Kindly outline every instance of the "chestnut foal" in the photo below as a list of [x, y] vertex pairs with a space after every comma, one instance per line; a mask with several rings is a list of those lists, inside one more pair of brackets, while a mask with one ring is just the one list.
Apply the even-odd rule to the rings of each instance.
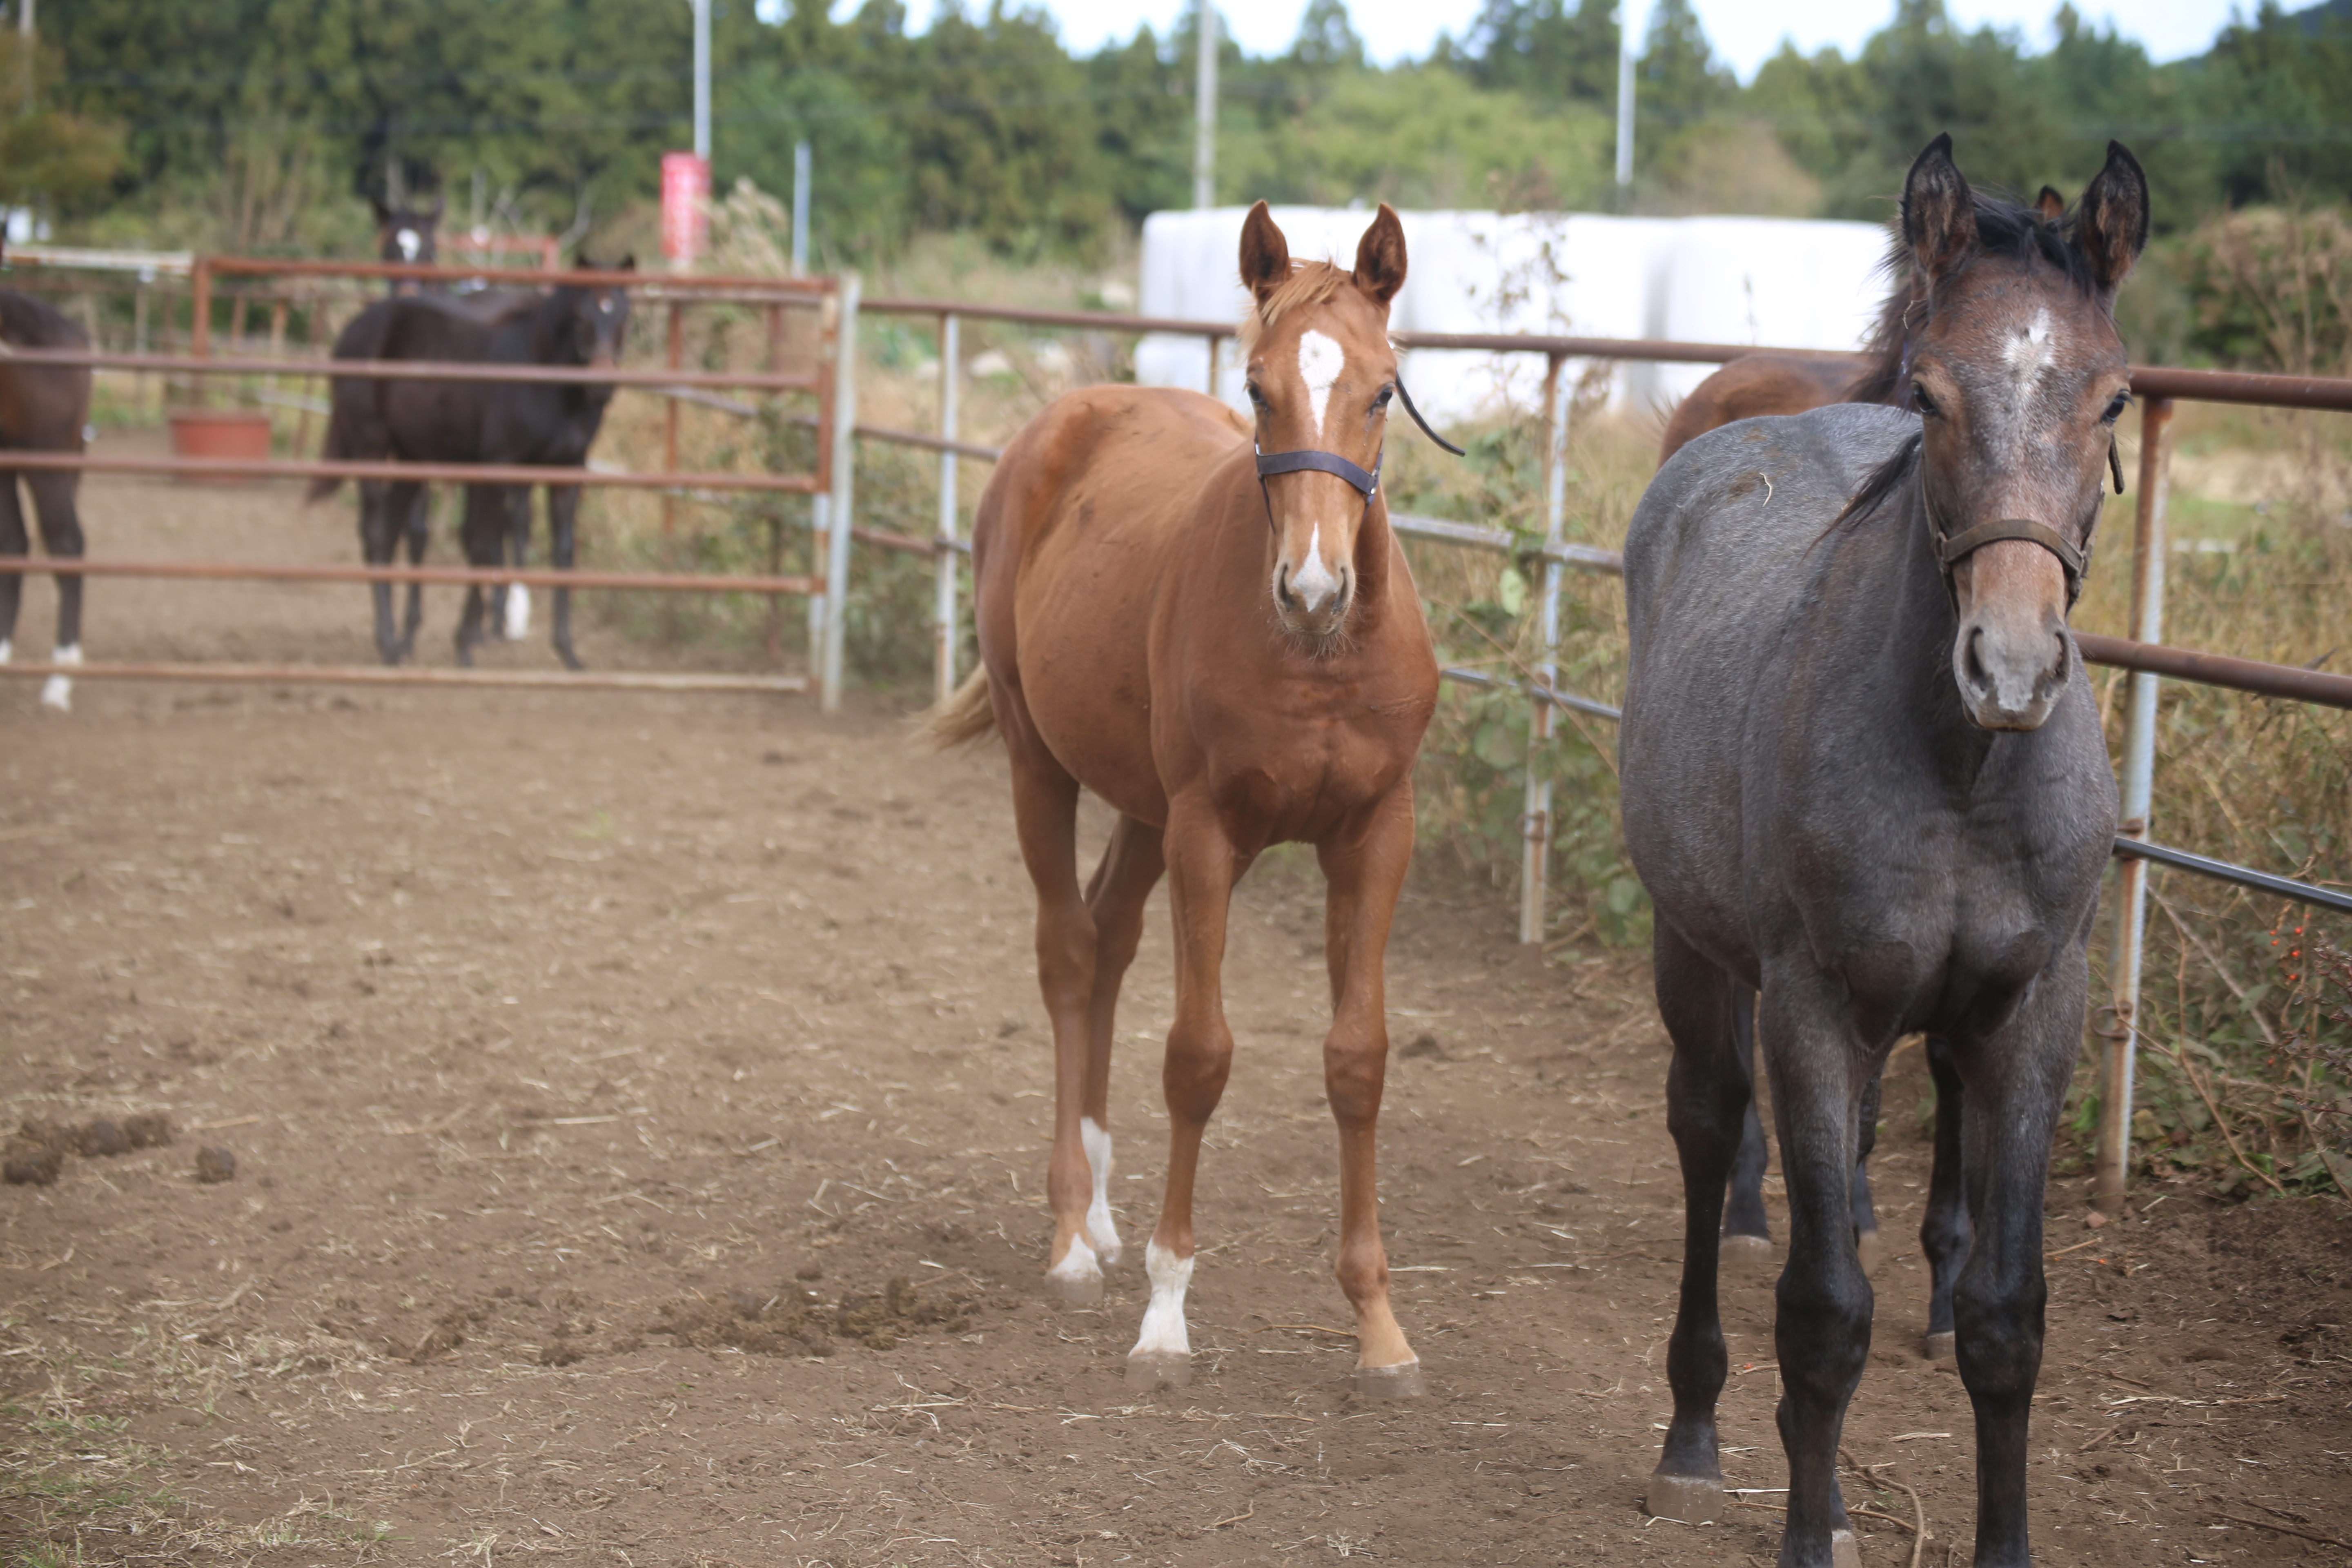
[[[931, 721], [942, 744], [1001, 732], [1010, 755], [1020, 847], [1037, 892], [1038, 973], [1056, 1047], [1056, 1109], [1048, 1191], [1055, 1221], [1048, 1286], [1066, 1300], [1096, 1300], [1122, 1247], [1108, 1205], [1108, 1080], [1118, 988], [1138, 945], [1145, 900], [1164, 872], [1170, 877], [1178, 992], [1162, 1073], [1171, 1132], [1164, 1208], [1145, 1254], [1150, 1300], [1128, 1364], [1131, 1385], [1184, 1384], [1191, 1373], [1184, 1299], [1194, 1261], [1193, 1190], [1203, 1132], [1226, 1083], [1234, 1047], [1220, 990], [1231, 890], [1262, 849], [1286, 840], [1314, 844], [1328, 882], [1326, 944], [1334, 1014], [1322, 1057], [1339, 1140], [1341, 1235], [1337, 1274], [1357, 1316], [1359, 1391], [1381, 1396], [1419, 1393], [1420, 1365], [1392, 1312], [1375, 1193], [1375, 1134], [1387, 1059], [1382, 956], [1414, 837], [1411, 771], [1438, 690], [1434, 652], [1407, 563], [1391, 531], [1378, 478], [1399, 365], [1385, 331], [1390, 302], [1407, 277], [1403, 229], [1385, 205], [1361, 240], [1353, 270], [1293, 259], [1262, 202], [1244, 224], [1239, 263], [1256, 306], [1243, 331], [1254, 423], [1211, 397], [1179, 390], [1100, 384], [1063, 396], [1030, 422], [1007, 448], [978, 508], [972, 550], [982, 668]], [[1074, 837], [1081, 786], [1120, 813], [1101, 861], [1082, 894]]]

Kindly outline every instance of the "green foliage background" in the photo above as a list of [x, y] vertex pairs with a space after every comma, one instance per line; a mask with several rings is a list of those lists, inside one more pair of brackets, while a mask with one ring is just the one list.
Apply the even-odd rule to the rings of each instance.
[[[559, 232], [586, 215], [600, 240], [641, 239], [662, 150], [686, 143], [690, 106], [688, 7], [625, 0], [75, 0], [42, 10], [41, 123], [11, 131], [10, 190], [106, 236], [291, 251], [356, 248], [368, 237], [361, 195], [439, 188], [463, 215], [479, 181], [485, 205], [510, 226]], [[1959, 28], [1938, 0], [1906, 0], [1855, 58], [1782, 50], [1744, 88], [1715, 59], [1687, 0], [1656, 5], [1639, 65], [1636, 207], [1882, 217], [1906, 160], [1938, 130], [1953, 131], [1972, 177], [2029, 193], [2046, 181], [2072, 190], [2095, 170], [2109, 136], [2131, 142], [2156, 178], [2160, 227], [2185, 228], [2223, 205], [2352, 193], [2352, 16], [2341, 4], [2291, 15], [2270, 4], [2229, 24], [2205, 56], [2158, 68], [2138, 46], [2058, 9], [2053, 47], [2032, 54], [2018, 31]], [[1189, 202], [1193, 22], [1075, 56], [1043, 13], [1003, 3], [948, 6], [919, 35], [896, 0], [869, 0], [835, 20], [817, 0], [719, 0], [715, 21], [716, 184], [788, 189], [793, 142], [813, 143], [818, 255], [869, 266], [926, 231], [976, 232], [1002, 256], [1088, 258], [1150, 211]], [[1618, 24], [1610, 0], [1490, 0], [1461, 38], [1442, 37], [1426, 60], [1370, 66], [1341, 0], [1315, 0], [1290, 50], [1265, 58], [1223, 47], [1219, 137], [1220, 198], [1594, 208], [1623, 201], [1612, 178]]]

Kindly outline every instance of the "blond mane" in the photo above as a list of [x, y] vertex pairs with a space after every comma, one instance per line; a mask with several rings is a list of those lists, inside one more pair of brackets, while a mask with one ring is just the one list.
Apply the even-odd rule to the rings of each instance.
[[1242, 321], [1237, 337], [1243, 353], [1249, 353], [1259, 336], [1294, 309], [1325, 303], [1337, 297], [1342, 288], [1352, 285], [1354, 274], [1328, 261], [1295, 262], [1292, 273], [1264, 304]]

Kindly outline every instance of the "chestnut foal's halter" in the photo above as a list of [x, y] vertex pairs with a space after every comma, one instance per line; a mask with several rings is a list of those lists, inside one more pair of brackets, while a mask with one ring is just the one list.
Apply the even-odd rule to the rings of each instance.
[[[2084, 545], [2078, 546], [2057, 531], [2036, 520], [2001, 519], [1980, 523], [1955, 534], [1948, 533], [1936, 508], [1923, 471], [1920, 487], [1938, 568], [1948, 592], [1956, 594], [1951, 582], [1954, 568], [1962, 558], [1987, 544], [2004, 540], [2021, 540], [2034, 543], [2058, 557], [2065, 574], [2069, 612], [2078, 599], [2089, 565], [2097, 521], [2095, 513]], [[2117, 495], [2125, 492], [2124, 476], [2115, 438], [2111, 433], [2108, 459]]]
[[[1301, 471], [1318, 471], [1339, 477], [1363, 495], [1367, 512], [1378, 490], [1380, 474], [1385, 453], [1384, 442], [1370, 471], [1340, 456], [1320, 450], [1302, 449], [1273, 454], [1264, 454], [1254, 444], [1253, 450], [1270, 526], [1274, 523], [1266, 481], [1272, 476]], [[1391, 382], [1404, 408], [1422, 431], [1441, 448], [1453, 455], [1463, 456], [1465, 451], [1436, 434], [1415, 406], [1400, 375]]]

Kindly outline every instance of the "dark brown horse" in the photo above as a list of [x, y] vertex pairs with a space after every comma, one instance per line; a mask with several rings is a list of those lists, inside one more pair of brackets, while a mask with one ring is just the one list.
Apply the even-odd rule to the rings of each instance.
[[[0, 357], [0, 449], [79, 453], [85, 446], [93, 383], [88, 367], [31, 367]], [[25, 556], [30, 544], [18, 484], [29, 491], [46, 552], [53, 558], [78, 559], [86, 546], [78, 514], [79, 471], [8, 471], [0, 457], [0, 555]], [[0, 289], [0, 342], [11, 348], [81, 349], [89, 344], [84, 329], [47, 305], [15, 290]], [[60, 573], [56, 578], [58, 604], [52, 663], [68, 667], [83, 662], [80, 640], [83, 578]], [[0, 574], [0, 664], [9, 661], [23, 591], [23, 576]], [[50, 675], [40, 696], [43, 705], [63, 712], [70, 709], [71, 678], [62, 673]]]
[[[387, 262], [418, 265], [430, 264], [437, 259], [437, 228], [445, 211], [444, 198], [436, 195], [431, 208], [418, 208], [405, 203], [392, 205], [380, 197], [370, 197], [377, 222], [379, 259]], [[410, 295], [427, 291], [423, 284], [414, 279], [395, 279], [389, 291], [395, 295]]]
[[[1339, 1127], [1341, 1211], [1338, 1278], [1356, 1313], [1358, 1390], [1375, 1396], [1418, 1393], [1420, 1366], [1391, 1310], [1375, 1190], [1375, 1140], [1387, 1054], [1382, 954], [1414, 837], [1411, 769], [1436, 700], [1437, 668], [1417, 594], [1377, 483], [1398, 373], [1385, 323], [1407, 268], [1402, 226], [1385, 205], [1361, 239], [1353, 269], [1294, 261], [1262, 202], [1241, 234], [1241, 274], [1256, 304], [1243, 333], [1254, 421], [1193, 392], [1104, 385], [1065, 395], [1028, 424], [1007, 448], [980, 503], [972, 541], [982, 669], [932, 721], [944, 742], [1000, 732], [1010, 753], [1020, 847], [1039, 897], [1035, 950], [1057, 1061], [1048, 1287], [1067, 1300], [1095, 1300], [1121, 1248], [1108, 1205], [1108, 1084], [1115, 1005], [1152, 887], [1170, 876], [1178, 996], [1161, 1075], [1171, 1123], [1165, 1205], [1145, 1256], [1151, 1298], [1128, 1365], [1134, 1384], [1184, 1384], [1191, 1369], [1183, 1300], [1196, 1255], [1192, 1201], [1203, 1132], [1226, 1083], [1234, 1047], [1222, 1000], [1230, 890], [1265, 848], [1285, 841], [1313, 843], [1328, 881], [1326, 950], [1335, 1017], [1322, 1047], [1328, 1101]], [[1120, 813], [1103, 858], [1082, 892], [1074, 831], [1082, 786]]]
[[1856, 1556], [1837, 1478], [1841, 1427], [1870, 1352], [1874, 1296], [1857, 1256], [1850, 1194], [1865, 1089], [1902, 1037], [1942, 1041], [1953, 1076], [1938, 1090], [1958, 1135], [1939, 1144], [1923, 1250], [1952, 1304], [1958, 1369], [1976, 1416], [1976, 1568], [2027, 1568], [2029, 1419], [2044, 1343], [2044, 1207], [2052, 1142], [2086, 1019], [2089, 933], [2116, 823], [2116, 795], [2097, 704], [2067, 620], [2086, 566], [2130, 374], [2112, 302], [2148, 234], [2148, 188], [2137, 161], [2117, 143], [2063, 229], [2037, 210], [1972, 194], [1940, 136], [1916, 159], [1905, 185], [1902, 231], [1923, 300], [1905, 356], [1908, 410], [1846, 404], [1727, 426], [1694, 440], [1659, 472], [1630, 523], [1624, 556], [1630, 657], [1621, 747], [1624, 831], [1631, 857], [1655, 905], [1654, 990], [1674, 1048], [1666, 1102], [1684, 1180], [1685, 1233], [1679, 1303], [1665, 1361], [1675, 1412], [1646, 1499], [1649, 1512], [1697, 1522], [1725, 1502], [1715, 1408], [1728, 1369], [1717, 1304], [1718, 1224], [1751, 1090], [1737, 1019], [1755, 992], [1757, 1044], [1769, 1074], [1790, 1203], [1790, 1248], [1776, 1290], [1777, 1422], [1790, 1471], [1781, 1568], [1829, 1568]]

